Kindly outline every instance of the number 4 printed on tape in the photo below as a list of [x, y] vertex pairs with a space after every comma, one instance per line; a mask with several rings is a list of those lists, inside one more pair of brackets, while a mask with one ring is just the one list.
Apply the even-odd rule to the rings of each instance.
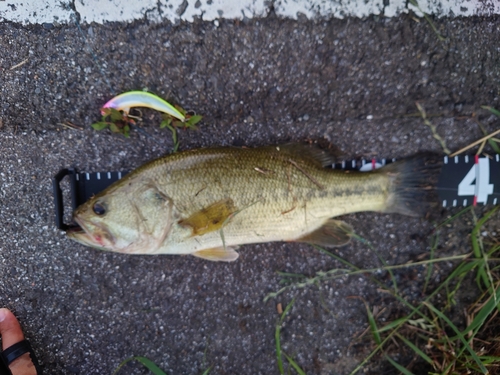
[[490, 183], [490, 162], [488, 158], [480, 158], [476, 155], [474, 164], [458, 186], [458, 196], [474, 196], [474, 205], [477, 203], [482, 203], [486, 205], [489, 195], [493, 194], [494, 189], [494, 185]]

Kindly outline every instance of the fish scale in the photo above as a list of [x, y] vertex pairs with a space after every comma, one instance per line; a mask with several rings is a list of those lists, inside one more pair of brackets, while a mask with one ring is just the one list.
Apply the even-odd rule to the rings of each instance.
[[[307, 173], [318, 182], [328, 188], [321, 189], [307, 176], [288, 162], [286, 151], [284, 157], [280, 157], [279, 150], [274, 158], [258, 154], [253, 150], [244, 149], [235, 156], [233, 151], [230, 158], [224, 158], [229, 150], [220, 150], [221, 160], [209, 155], [209, 162], [205, 161], [205, 155], [196, 155], [191, 167], [184, 169], [179, 168], [174, 160], [169, 160], [172, 166], [164, 173], [162, 163], [148, 170], [152, 179], [157, 179], [158, 185], [164, 187], [178, 209], [179, 217], [187, 216], [209, 205], [215, 201], [231, 198], [240, 212], [231, 219], [224, 229], [227, 246], [236, 245], [244, 236], [246, 243], [260, 241], [263, 235], [269, 241], [297, 238], [310, 231], [309, 225], [316, 225], [318, 220], [322, 222], [330, 217], [341, 215], [348, 211], [346, 204], [351, 206], [349, 211], [381, 209], [385, 199], [384, 194], [379, 187], [382, 183], [375, 183], [365, 175], [354, 176], [345, 172], [327, 170], [320, 166], [302, 161], [301, 166], [307, 169]], [[204, 244], [211, 243], [207, 246], [222, 246], [220, 232], [204, 238]], [[356, 202], [349, 202], [350, 192], [357, 189]], [[260, 235], [249, 237], [249, 228]], [[207, 184], [215, 188], [205, 188], [200, 194], [196, 193]], [[269, 170], [267, 175], [254, 169]], [[362, 193], [366, 193], [371, 199], [363, 199]], [[379, 194], [379, 198], [376, 202], [372, 196]], [[363, 191], [356, 187], [363, 183]], [[379, 180], [385, 176], [378, 175]]]
[[395, 212], [414, 216], [421, 208], [424, 194], [436, 170], [435, 166], [426, 164], [427, 157], [420, 156], [390, 165], [380, 170], [367, 173], [335, 170], [324, 167], [333, 163], [333, 158], [325, 152], [312, 147], [297, 145], [285, 145], [276, 147], [200, 149], [173, 154], [145, 164], [92, 198], [75, 210], [74, 219], [80, 227], [68, 230], [69, 237], [86, 245], [118, 252], [148, 254], [191, 254], [212, 260], [235, 260], [238, 254], [232, 249], [243, 244], [274, 241], [298, 241], [333, 246], [343, 245], [350, 239], [346, 232], [353, 232], [347, 224], [330, 218], [350, 213], [364, 211]]

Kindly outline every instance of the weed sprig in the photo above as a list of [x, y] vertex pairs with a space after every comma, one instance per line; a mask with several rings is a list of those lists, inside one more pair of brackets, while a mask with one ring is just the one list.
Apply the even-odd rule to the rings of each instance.
[[[129, 139], [131, 127], [142, 121], [141, 117], [129, 115], [127, 112], [118, 110], [110, 107], [101, 109], [102, 116], [101, 121], [91, 124], [92, 128], [98, 131], [109, 129], [111, 132], [120, 134]], [[160, 130], [165, 128], [171, 131], [174, 145], [173, 152], [178, 151], [179, 146], [178, 129], [197, 129], [196, 124], [200, 122], [202, 118], [201, 115], [185, 113], [187, 112], [180, 107], [176, 107], [177, 110], [185, 116], [185, 120], [183, 121], [169, 114], [162, 114], [162, 121], [160, 124]]]
[[[436, 227], [436, 234], [430, 246], [436, 247], [439, 229], [453, 220], [467, 213], [472, 212], [474, 224], [471, 234], [472, 253], [449, 257], [435, 258], [432, 251], [431, 259], [418, 262], [388, 267], [383, 261], [383, 267], [371, 269], [361, 269], [327, 250], [317, 247], [317, 249], [341, 262], [346, 268], [339, 268], [317, 273], [314, 277], [287, 273], [281, 273], [282, 281], [289, 284], [276, 292], [269, 294], [266, 299], [272, 298], [291, 288], [304, 287], [315, 285], [337, 277], [364, 274], [368, 274], [371, 280], [409, 310], [408, 314], [383, 326], [379, 326], [376, 317], [365, 301], [369, 330], [377, 347], [350, 373], [355, 374], [370, 360], [376, 355], [381, 353], [397, 370], [406, 375], [412, 375], [411, 370], [394, 360], [388, 352], [389, 344], [399, 341], [433, 369], [428, 374], [437, 375], [467, 373], [489, 374], [492, 369], [500, 367], [497, 339], [487, 339], [487, 333], [499, 320], [497, 316], [499, 310], [500, 292], [500, 266], [495, 255], [500, 249], [500, 240], [486, 245], [481, 234], [486, 223], [498, 213], [500, 207], [495, 207], [478, 220], [470, 207], [465, 209]], [[395, 284], [390, 288], [373, 276], [379, 270], [391, 271], [399, 268], [425, 265], [429, 267], [440, 262], [448, 262], [454, 260], [460, 262], [448, 277], [439, 285], [419, 304], [413, 305], [400, 294]], [[467, 323], [464, 329], [459, 328], [445, 313], [455, 304], [454, 297], [458, 289], [470, 272], [475, 272], [478, 287], [484, 290], [482, 295], [467, 311]], [[444, 306], [437, 307], [434, 298], [445, 290], [446, 297]], [[424, 288], [428, 287], [430, 274], [428, 271]]]
[[287, 360], [291, 367], [300, 375], [306, 375], [303, 369], [296, 363], [292, 357], [288, 355], [282, 350], [281, 345], [281, 328], [283, 324], [284, 320], [294, 304], [295, 300], [292, 300], [286, 307], [281, 316], [276, 326], [275, 331], [276, 352], [277, 362], [278, 368], [280, 375], [285, 375], [285, 370], [282, 357], [284, 356]]

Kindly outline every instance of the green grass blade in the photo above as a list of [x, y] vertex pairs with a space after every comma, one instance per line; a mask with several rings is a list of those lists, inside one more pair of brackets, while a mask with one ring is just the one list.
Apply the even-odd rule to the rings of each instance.
[[480, 356], [480, 358], [484, 364], [494, 364], [494, 363], [498, 365], [498, 364], [500, 361], [500, 357], [496, 356]]
[[[494, 151], [498, 154], [500, 154], [500, 147], [497, 142], [496, 142], [492, 139], [488, 139], [488, 142]], [[492, 107], [488, 106], [481, 106], [481, 108], [488, 110], [492, 113], [498, 117], [500, 117], [500, 111], [499, 111]], [[485, 134], [486, 135], [487, 135], [485, 131], [481, 125], [481, 128]]]
[[396, 336], [400, 339], [408, 346], [418, 355], [428, 363], [433, 366], [433, 362], [432, 359], [414, 344], [400, 334], [396, 332]]
[[465, 262], [465, 261], [460, 264], [453, 271], [447, 279], [447, 283], [448, 282], [456, 278], [466, 274], [482, 263], [482, 259], [472, 259], [470, 260]]
[[276, 352], [277, 362], [278, 368], [281, 375], [285, 375], [284, 368], [282, 358], [282, 354], [280, 338], [281, 326], [287, 314], [293, 305], [295, 301], [295, 299], [293, 299], [286, 307], [282, 314], [278, 323], [276, 326], [275, 331]]
[[134, 360], [139, 362], [140, 363], [149, 370], [155, 375], [168, 375], [163, 371], [153, 362], [147, 358], [145, 357], [139, 356], [135, 356], [127, 359], [121, 362], [118, 367], [114, 372], [113, 375], [116, 375], [123, 366], [127, 363]]
[[266, 295], [263, 300], [264, 303], [268, 301], [269, 299], [274, 298], [275, 298], [284, 292], [289, 288], [289, 286], [285, 286], [277, 291], [278, 292], [273, 292]]
[[394, 328], [399, 328], [399, 326], [407, 322], [408, 321], [408, 317], [406, 316], [395, 320], [380, 328], [379, 328], [378, 332], [382, 333], [383, 332], [390, 330]]
[[203, 375], [208, 375], [211, 369], [211, 367], [207, 368], [202, 374]]
[[399, 371], [403, 374], [406, 375], [414, 375], [414, 374], [389, 357], [390, 356], [386, 355], [387, 360]]
[[306, 277], [302, 274], [300, 274], [290, 273], [282, 272], [278, 271], [277, 274], [282, 277], [295, 278], [303, 279]]
[[363, 301], [367, 312], [370, 329], [373, 336], [377, 345], [381, 345], [382, 340], [377, 326], [375, 320], [375, 319], [368, 305], [365, 301]]
[[397, 282], [393, 272], [385, 260], [376, 250], [371, 244], [369, 241], [355, 233], [351, 233], [351, 237], [359, 241], [368, 246], [375, 254], [382, 264], [384, 269], [388, 272], [391, 278], [391, 280], [393, 284], [395, 293], [397, 293]]
[[488, 142], [491, 148], [498, 154], [500, 154], [500, 146], [492, 139], [488, 139]]
[[500, 111], [490, 106], [482, 106], [480, 107], [489, 111], [498, 117], [500, 117]]
[[[500, 250], [500, 245], [492, 247], [488, 253], [489, 258], [490, 257], [496, 252]], [[492, 260], [491, 257], [490, 260]]]
[[500, 298], [500, 288], [498, 288], [495, 293], [482, 308], [475, 317], [468, 327], [467, 327], [462, 334], [465, 335], [474, 330], [482, 326], [489, 316], [497, 306], [497, 302]]
[[145, 357], [135, 357], [135, 359], [145, 366], [148, 369], [155, 375], [166, 375], [166, 373], [161, 370], [156, 364], [147, 358]]
[[[393, 330], [384, 338], [380, 345], [377, 345], [375, 349], [359, 364], [356, 367], [349, 375], [356, 375], [360, 370], [376, 353], [382, 349], [386, 342], [388, 342], [400, 327], [415, 315], [418, 315], [431, 324], [432, 324], [431, 319], [420, 311], [426, 302], [430, 301], [434, 297], [449, 283], [456, 277], [465, 274], [478, 265], [482, 261], [473, 259], [468, 261], [468, 258], [462, 258], [464, 260], [430, 295], [426, 297], [425, 301], [416, 307], [409, 303], [398, 295], [393, 296], [410, 309], [411, 313], [405, 317], [401, 318], [399, 324], [395, 326]], [[372, 279], [377, 283], [382, 286], [376, 279]], [[336, 257], [333, 253], [332, 256]], [[443, 374], [447, 374], [445, 371]]]
[[333, 253], [332, 253], [325, 249], [321, 247], [316, 245], [312, 245], [314, 248], [323, 253], [333, 258], [350, 268], [356, 271], [360, 271], [360, 269], [351, 263], [345, 260], [339, 256]]
[[452, 216], [435, 227], [436, 230], [444, 226], [445, 226], [459, 217], [471, 210], [472, 210], [473, 206], [468, 206], [456, 214]]
[[295, 301], [295, 299], [293, 299], [286, 307], [281, 316], [280, 321], [280, 325], [282, 324], [285, 318], [289, 311], [292, 307]]
[[[431, 243], [430, 260], [434, 260], [435, 249], [436, 251], [439, 241], [439, 233], [436, 231], [434, 235], [431, 238]], [[423, 294], [425, 294], [432, 275], [433, 267], [433, 263], [430, 263], [427, 269], [425, 281], [423, 289]]]
[[284, 355], [290, 364], [295, 370], [299, 375], [306, 375], [306, 374], [294, 360], [289, 356], [285, 353], [283, 352]]
[[449, 320], [450, 319], [428, 302], [424, 304], [437, 315], [441, 319], [448, 324], [448, 325], [456, 334], [458, 338], [462, 343], [476, 363], [480, 369], [483, 374], [487, 374], [488, 370], [484, 366], [478, 356], [470, 346], [468, 342], [465, 338], [463, 333]]
[[[500, 148], [496, 141], [488, 137], [488, 139], [487, 140], [490, 146], [497, 154], [500, 154]], [[485, 136], [489, 135], [488, 134], [488, 133], [484, 127], [483, 128], [482, 124], [477, 121], [476, 122]]]
[[280, 374], [283, 375], [285, 374], [282, 359], [282, 354], [280, 340], [280, 324], [276, 325], [275, 334], [276, 350], [276, 354], [278, 369]]
[[[478, 259], [483, 259], [483, 263], [478, 270], [478, 274], [477, 277], [481, 279], [484, 284], [487, 288], [491, 288], [492, 284], [492, 280], [491, 273], [489, 272], [487, 255], [485, 254], [480, 232], [483, 226], [491, 217], [498, 210], [499, 205], [484, 215], [481, 219], [477, 220], [474, 214], [474, 219], [476, 223], [471, 233], [471, 241], [473, 249], [474, 256]], [[482, 285], [477, 285], [480, 287]]]
[[431, 27], [435, 33], [437, 37], [441, 42], [446, 41], [446, 38], [441, 35], [434, 24], [430, 18], [420, 7], [417, 1], [415, 0], [409, 0], [409, 2], [419, 10], [424, 16], [424, 17]]

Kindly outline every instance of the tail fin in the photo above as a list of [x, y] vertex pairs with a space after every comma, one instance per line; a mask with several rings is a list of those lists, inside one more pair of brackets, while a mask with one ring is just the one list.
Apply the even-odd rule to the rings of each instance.
[[386, 173], [390, 178], [391, 182], [389, 190], [389, 195], [385, 212], [390, 213], [397, 213], [410, 216], [422, 216], [428, 209], [438, 205], [437, 184], [442, 165], [442, 158], [436, 154], [428, 153], [423, 153], [389, 165], [381, 169], [381, 173]]

